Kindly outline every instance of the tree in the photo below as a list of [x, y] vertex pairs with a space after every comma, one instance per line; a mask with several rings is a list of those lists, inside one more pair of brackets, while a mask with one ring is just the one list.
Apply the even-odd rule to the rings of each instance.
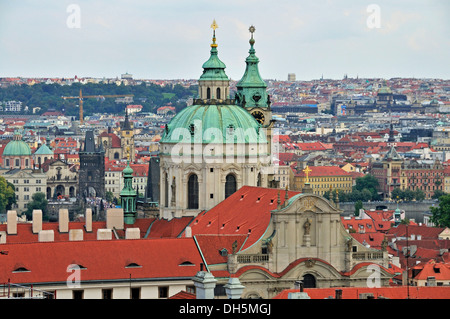
[[363, 177], [358, 177], [355, 182], [355, 186], [353, 188], [354, 191], [357, 190], [361, 192], [365, 189], [367, 189], [371, 192], [372, 196], [371, 195], [371, 200], [378, 200], [381, 198], [380, 197], [377, 190], [379, 184], [377, 179], [372, 175], [371, 174], [367, 174]]
[[12, 209], [11, 208], [12, 204], [16, 202], [15, 198], [15, 190], [13, 184], [10, 183], [6, 181], [6, 179], [2, 176], [0, 176], [0, 212], [5, 214], [6, 210]]
[[43, 220], [48, 220], [48, 208], [47, 206], [48, 202], [45, 194], [41, 192], [38, 192], [32, 195], [32, 201], [28, 203], [27, 207], [27, 211], [25, 213], [27, 217], [27, 219], [32, 219], [32, 214], [33, 210], [42, 210]]
[[439, 205], [436, 207], [430, 207], [431, 212], [432, 214], [431, 221], [436, 225], [442, 227], [450, 227], [450, 195], [446, 194], [439, 197]]
[[354, 208], [355, 206], [354, 214], [355, 216], [359, 216], [360, 214], [360, 209], [363, 209], [363, 204], [361, 200], [360, 200], [356, 202]]
[[447, 194], [441, 190], [435, 190], [433, 195], [432, 198], [434, 199], [438, 199], [442, 196]]
[[107, 191], [106, 194], [106, 198], [107, 202], [111, 203], [112, 201], [113, 203], [114, 195], [111, 191]]

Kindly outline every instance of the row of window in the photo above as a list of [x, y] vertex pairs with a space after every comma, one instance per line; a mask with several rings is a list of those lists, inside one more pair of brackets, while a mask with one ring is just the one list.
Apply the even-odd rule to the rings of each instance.
[[[169, 297], [169, 286], [158, 286], [158, 299], [165, 299]], [[132, 287], [130, 290], [130, 299], [141, 299], [141, 287]], [[112, 288], [107, 289], [102, 289], [102, 299], [113, 299], [114, 296], [114, 292]], [[72, 295], [73, 299], [84, 299], [84, 290], [73, 290]], [[190, 293], [195, 293], [195, 287], [193, 286], [186, 287], [186, 291]], [[53, 297], [53, 294], [49, 294], [50, 298]]]
[[[30, 180], [28, 179], [24, 180], [23, 181], [24, 184], [29, 184], [30, 182]], [[34, 181], [36, 182], [34, 183], [38, 184], [40, 184], [43, 182], [39, 179]], [[13, 184], [15, 185], [19, 184], [19, 180], [13, 180]]]

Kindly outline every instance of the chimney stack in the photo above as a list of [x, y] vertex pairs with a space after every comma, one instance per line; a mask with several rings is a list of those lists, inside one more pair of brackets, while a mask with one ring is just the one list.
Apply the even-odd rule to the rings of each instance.
[[59, 222], [59, 232], [62, 233], [68, 233], [69, 231], [69, 214], [68, 209], [59, 209], [58, 224]]
[[10, 235], [16, 235], [17, 233], [17, 212], [15, 211], [9, 210], [7, 213], [7, 234]]
[[342, 290], [340, 289], [336, 289], [335, 292], [335, 299], [342, 299]]
[[127, 228], [125, 232], [125, 239], [140, 239], [140, 229], [138, 228]]
[[124, 228], [124, 212], [122, 208], [109, 208], [108, 210], [107, 208], [106, 219], [106, 228], [111, 229], [116, 228], [114, 229], [123, 230]]
[[85, 212], [85, 231], [88, 232], [92, 232], [92, 210], [91, 208], [87, 208]]
[[235, 277], [230, 277], [228, 282], [224, 287], [227, 295], [229, 299], [240, 299], [242, 294], [245, 287], [246, 286], [241, 285], [239, 278]]
[[32, 230], [33, 234], [38, 234], [42, 229], [42, 210], [33, 210], [32, 215]]
[[197, 299], [214, 299], [214, 290], [217, 281], [211, 273], [203, 270], [203, 264], [200, 264], [201, 268], [200, 270], [192, 280], [194, 281], [194, 284], [196, 288], [196, 295]]

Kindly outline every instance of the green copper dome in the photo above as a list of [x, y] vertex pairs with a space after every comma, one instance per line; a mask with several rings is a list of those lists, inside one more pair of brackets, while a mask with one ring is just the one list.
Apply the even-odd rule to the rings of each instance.
[[233, 143], [267, 143], [266, 136], [260, 129], [260, 125], [250, 113], [242, 107], [235, 105], [229, 105], [220, 104], [216, 105], [196, 105], [188, 106], [176, 115], [167, 125], [160, 142], [163, 143], [177, 143], [181, 142], [194, 143], [226, 143], [232, 135], [233, 139]]
[[21, 136], [15, 133], [14, 140], [8, 143], [5, 148], [2, 156], [30, 156], [31, 154], [31, 150], [28, 144], [21, 140]]

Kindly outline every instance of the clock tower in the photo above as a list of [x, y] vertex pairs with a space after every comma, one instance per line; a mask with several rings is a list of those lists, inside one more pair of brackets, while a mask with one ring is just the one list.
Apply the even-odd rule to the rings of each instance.
[[255, 54], [254, 46], [255, 42], [253, 35], [255, 31], [255, 27], [251, 26], [249, 30], [251, 34], [249, 55], [246, 59], [246, 69], [244, 75], [236, 85], [237, 91], [235, 97], [236, 104], [244, 108], [253, 115], [256, 120], [261, 124], [262, 127], [270, 132], [273, 126], [272, 113], [270, 107], [271, 102], [270, 97], [267, 92], [267, 85], [260, 75], [258, 67], [259, 59]]
[[268, 150], [271, 155], [272, 150], [271, 148], [272, 142], [273, 128], [275, 120], [272, 119], [272, 112], [270, 107], [271, 103], [270, 97], [267, 92], [267, 83], [261, 78], [258, 67], [259, 59], [255, 54], [254, 46], [255, 42], [253, 35], [255, 31], [255, 27], [251, 26], [249, 30], [251, 34], [249, 55], [246, 59], [246, 68], [243, 76], [236, 85], [237, 91], [235, 95], [235, 103], [244, 108], [256, 119], [266, 133], [268, 144]]

